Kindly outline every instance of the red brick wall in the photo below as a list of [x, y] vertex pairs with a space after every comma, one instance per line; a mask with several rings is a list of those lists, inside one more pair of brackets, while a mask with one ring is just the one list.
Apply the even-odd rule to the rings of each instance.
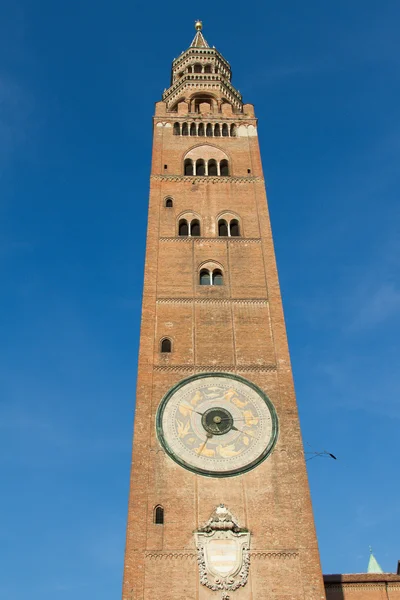
[[[146, 259], [130, 497], [129, 501], [123, 600], [219, 599], [221, 595], [200, 586], [193, 531], [206, 522], [217, 505], [223, 502], [252, 534], [250, 577], [246, 586], [230, 595], [233, 600], [321, 600], [325, 597], [300, 433], [278, 278], [257, 137], [207, 138], [173, 136], [172, 124], [177, 120], [191, 122], [192, 118], [168, 114], [163, 103], [157, 103], [155, 118]], [[279, 438], [273, 454], [258, 467], [244, 475], [226, 479], [215, 479], [195, 475], [176, 464], [164, 453], [156, 437], [155, 416], [161, 398], [175, 384], [185, 377], [201, 371], [225, 371], [237, 373], [260, 386], [274, 403], [279, 419]], [[183, 159], [188, 150], [199, 144], [215, 145], [228, 155], [231, 169], [229, 178], [183, 178]], [[204, 288], [198, 285], [199, 265], [208, 260], [222, 264], [225, 286]], [[239, 216], [243, 236], [236, 239], [217, 238], [217, 215], [229, 210]], [[177, 218], [187, 210], [200, 215], [202, 229], [201, 238], [177, 238]], [[209, 120], [257, 126], [251, 105], [245, 105], [245, 113], [228, 118], [213, 115]], [[168, 356], [159, 354], [159, 341], [165, 335], [173, 340], [173, 352]], [[165, 525], [153, 525], [153, 509], [158, 503], [165, 508]], [[164, 208], [165, 196], [173, 197], [174, 208]]]

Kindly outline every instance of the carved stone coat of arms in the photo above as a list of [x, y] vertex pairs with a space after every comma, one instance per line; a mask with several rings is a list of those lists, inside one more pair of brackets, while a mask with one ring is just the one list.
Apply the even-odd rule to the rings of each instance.
[[[195, 533], [200, 577], [200, 582], [210, 589], [216, 591], [220, 590], [224, 592], [233, 591], [243, 586], [247, 583], [250, 561], [250, 533], [245, 529], [241, 528], [236, 520], [227, 508], [222, 503], [216, 509], [207, 523]], [[227, 594], [223, 592], [223, 598], [230, 598]]]

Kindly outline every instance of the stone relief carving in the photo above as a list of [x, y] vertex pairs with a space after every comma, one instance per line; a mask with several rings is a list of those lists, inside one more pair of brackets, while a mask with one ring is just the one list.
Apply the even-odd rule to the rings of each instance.
[[226, 592], [232, 592], [246, 585], [248, 578], [250, 563], [250, 532], [240, 527], [237, 521], [225, 505], [221, 503], [204, 526], [195, 532], [195, 537], [198, 556], [200, 583], [213, 591], [222, 591], [222, 600], [229, 600], [230, 596]]

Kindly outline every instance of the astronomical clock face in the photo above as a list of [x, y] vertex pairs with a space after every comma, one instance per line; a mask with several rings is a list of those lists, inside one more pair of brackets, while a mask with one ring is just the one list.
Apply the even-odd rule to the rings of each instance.
[[186, 379], [169, 391], [161, 402], [157, 415], [157, 431], [159, 439], [165, 450], [177, 463], [190, 470], [205, 475], [220, 477], [236, 475], [252, 469], [269, 455], [275, 443], [277, 435], [277, 417], [273, 406], [265, 394], [255, 385], [239, 377], [222, 374], [203, 374]]

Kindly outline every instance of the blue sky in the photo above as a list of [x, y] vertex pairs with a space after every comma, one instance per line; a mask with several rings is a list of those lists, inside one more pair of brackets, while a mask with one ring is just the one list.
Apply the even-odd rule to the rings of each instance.
[[10, 600], [107, 599], [120, 597], [129, 473], [151, 148], [151, 119], [154, 105], [169, 82], [171, 60], [191, 43], [194, 19], [203, 18], [205, 38], [222, 52], [233, 67], [233, 82], [247, 101], [255, 104], [304, 439], [315, 449], [328, 449], [338, 460], [316, 459], [307, 463], [324, 572], [361, 572], [367, 568], [369, 543], [385, 571], [394, 571], [400, 555], [399, 455], [400, 213], [399, 204], [400, 96], [400, 5], [395, 1], [256, 1], [246, 9], [237, 1], [192, 12], [187, 2], [135, 4], [131, 2], [16, 0], [0, 5], [0, 319], [0, 464], [2, 481], [0, 542], [1, 558], [0, 596]]

